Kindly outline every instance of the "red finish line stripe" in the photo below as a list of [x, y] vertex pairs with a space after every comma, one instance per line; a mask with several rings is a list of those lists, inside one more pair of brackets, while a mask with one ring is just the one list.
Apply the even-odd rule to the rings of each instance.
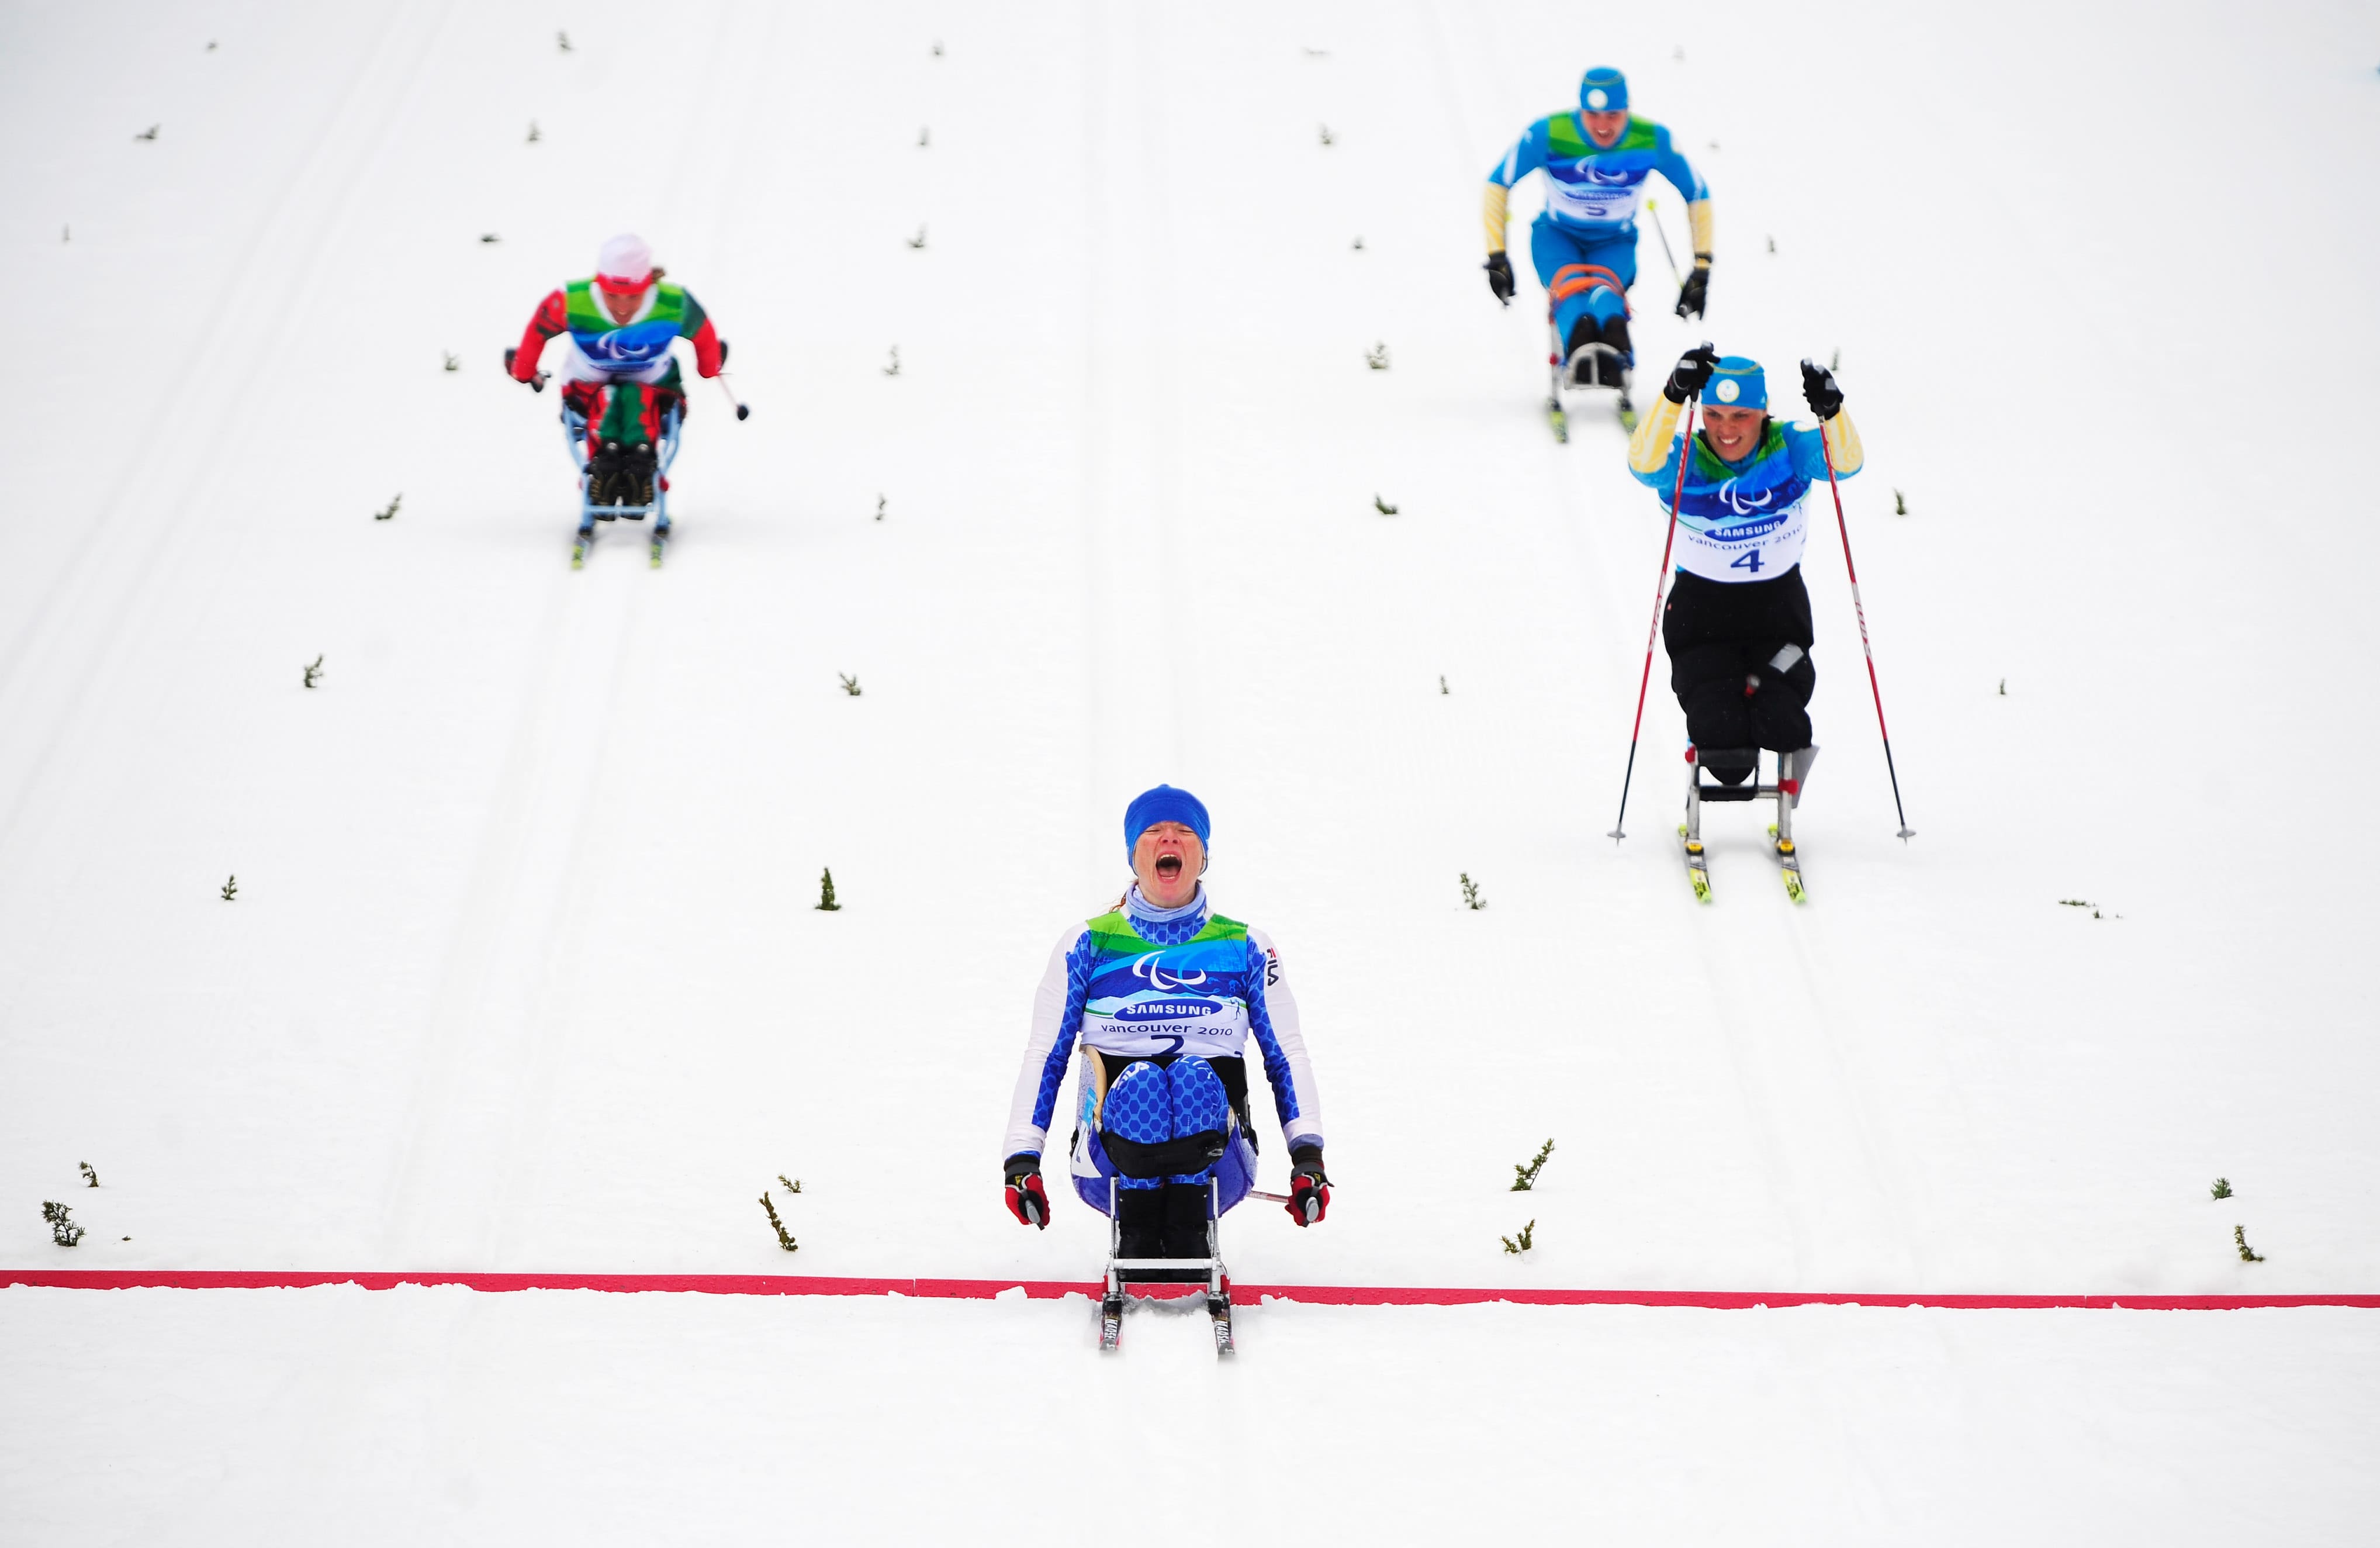
[[[574, 1290], [760, 1296], [892, 1296], [941, 1299], [986, 1299], [1021, 1288], [1027, 1298], [1097, 1298], [1099, 1283], [994, 1279], [764, 1275], [250, 1271], [0, 1270], [0, 1285], [88, 1289], [171, 1288], [192, 1289], [289, 1288], [346, 1285], [381, 1291], [403, 1286], [459, 1286], [480, 1291]], [[1823, 1305], [1970, 1310], [2110, 1309], [2195, 1310], [2339, 1307], [2380, 1310], [2380, 1295], [2034, 1295], [1298, 1286], [1233, 1283], [1232, 1289], [1244, 1305], [1268, 1298], [1311, 1304], [1359, 1306], [1440, 1306], [1500, 1303], [1533, 1305], [1614, 1305], [1732, 1310]], [[1196, 1295], [1197, 1286], [1147, 1286], [1141, 1293]]]

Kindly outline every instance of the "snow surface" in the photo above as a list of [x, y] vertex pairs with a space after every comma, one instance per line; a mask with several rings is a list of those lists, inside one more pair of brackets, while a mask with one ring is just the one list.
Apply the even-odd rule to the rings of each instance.
[[[1557, 6], [636, 7], [415, 4], [0, 6], [0, 248], [20, 304], [0, 599], [0, 1262], [40, 1267], [525, 1269], [1088, 1278], [1101, 1237], [1087, 1210], [1028, 1235], [997, 1207], [993, 1164], [1032, 985], [1053, 939], [1119, 890], [1121, 804], [1160, 777], [1198, 789], [1216, 813], [1214, 897], [1281, 940], [1326, 1095], [1337, 1200], [1319, 1231], [1251, 1207], [1226, 1235], [1246, 1281], [1936, 1291], [2370, 1292], [2380, 1285], [2380, 1060], [2366, 980], [2374, 832], [2329, 813], [2375, 756], [2362, 455], [2374, 411], [2380, 86], [2368, 7], [1737, 6], [1607, 15]], [[305, 1536], [337, 1499], [379, 1505], [343, 1536], [519, 1535], [542, 1519], [622, 1538], [709, 1518], [889, 1540], [982, 1519], [990, 1537], [1111, 1534], [1125, 1484], [1075, 1459], [1133, 1404], [1249, 1435], [1255, 1521], [1389, 1539], [1585, 1518], [1666, 1539], [2354, 1538], [2374, 1511], [2375, 1346], [2362, 1315], [1269, 1310], [1248, 1315], [1238, 1371], [1202, 1374], [1204, 1330], [1136, 1317], [1122, 1361], [1090, 1360], [1080, 1308], [347, 1292], [0, 1292], [0, 1535], [30, 1541]], [[1658, 241], [1641, 246], [1638, 344], [1653, 362], [1706, 335], [1771, 364], [1834, 354], [1872, 461], [1844, 491], [1915, 841], [1895, 827], [1836, 542], [1813, 538], [1822, 763], [1797, 821], [1814, 901], [1790, 910], [1742, 809], [1710, 813], [1718, 902], [1697, 911], [1670, 847], [1682, 728], [1657, 677], [1624, 844], [1610, 828], [1662, 533], [1609, 424], [1546, 435], [1536, 293], [1499, 311], [1478, 274], [1477, 186], [1502, 146], [1598, 60], [1621, 64], [1713, 185], [1719, 251], [1708, 326], [1677, 323]], [[569, 573], [567, 474], [552, 410], [498, 372], [531, 306], [618, 227], [638, 228], [720, 322], [752, 421], [698, 386], [665, 571], [617, 539]], [[67, 1201], [91, 1235], [70, 1254], [49, 1244], [36, 1201]], [[779, 1252], [754, 1201], [768, 1187], [803, 1245]], [[1559, 1142], [1526, 1200], [1507, 1168]]]

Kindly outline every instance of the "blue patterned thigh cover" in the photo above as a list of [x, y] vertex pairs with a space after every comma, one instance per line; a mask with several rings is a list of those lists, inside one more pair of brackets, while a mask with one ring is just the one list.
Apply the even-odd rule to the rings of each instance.
[[1208, 1060], [1185, 1054], [1162, 1067], [1147, 1059], [1128, 1063], [1099, 1102], [1097, 1127], [1085, 1137], [1082, 1158], [1092, 1162], [1092, 1175], [1075, 1167], [1077, 1192], [1097, 1207], [1104, 1208], [1107, 1176], [1123, 1189], [1154, 1188], [1170, 1182], [1202, 1184], [1212, 1175], [1220, 1184], [1221, 1208], [1228, 1209], [1245, 1196], [1253, 1180], [1256, 1156], [1233, 1116], [1223, 1082]]
[[1102, 1146], [1117, 1167], [1123, 1188], [1156, 1188], [1168, 1181], [1202, 1182], [1224, 1148], [1232, 1115], [1221, 1081], [1206, 1059], [1185, 1054], [1164, 1067], [1146, 1059], [1130, 1062], [1108, 1091], [1101, 1114]]

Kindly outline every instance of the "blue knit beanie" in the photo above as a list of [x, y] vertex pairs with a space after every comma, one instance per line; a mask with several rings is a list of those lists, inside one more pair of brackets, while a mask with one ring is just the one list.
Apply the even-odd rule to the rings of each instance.
[[1707, 406], [1766, 409], [1768, 404], [1764, 372], [1757, 362], [1747, 357], [1730, 355], [1718, 361], [1710, 378], [1700, 393], [1698, 401]]
[[1583, 78], [1580, 91], [1581, 109], [1586, 112], [1625, 111], [1629, 104], [1626, 77], [1615, 68], [1597, 67], [1588, 70]]
[[1136, 796], [1128, 806], [1124, 821], [1124, 834], [1128, 858], [1135, 847], [1138, 837], [1155, 823], [1171, 821], [1186, 825], [1196, 834], [1203, 848], [1208, 842], [1211, 823], [1205, 806], [1191, 792], [1161, 784]]

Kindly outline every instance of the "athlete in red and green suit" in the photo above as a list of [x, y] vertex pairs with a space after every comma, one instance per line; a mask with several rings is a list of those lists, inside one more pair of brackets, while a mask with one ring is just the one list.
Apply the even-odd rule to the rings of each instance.
[[594, 277], [563, 286], [541, 301], [510, 360], [511, 374], [523, 383], [540, 386], [539, 360], [549, 339], [567, 337], [555, 372], [562, 377], [565, 405], [587, 420], [591, 463], [605, 452], [627, 452], [648, 462], [674, 406], [685, 415], [682, 377], [671, 346], [681, 336], [692, 342], [698, 375], [713, 378], [722, 368], [728, 351], [700, 304], [683, 287], [665, 282], [642, 239], [625, 234], [604, 244]]

